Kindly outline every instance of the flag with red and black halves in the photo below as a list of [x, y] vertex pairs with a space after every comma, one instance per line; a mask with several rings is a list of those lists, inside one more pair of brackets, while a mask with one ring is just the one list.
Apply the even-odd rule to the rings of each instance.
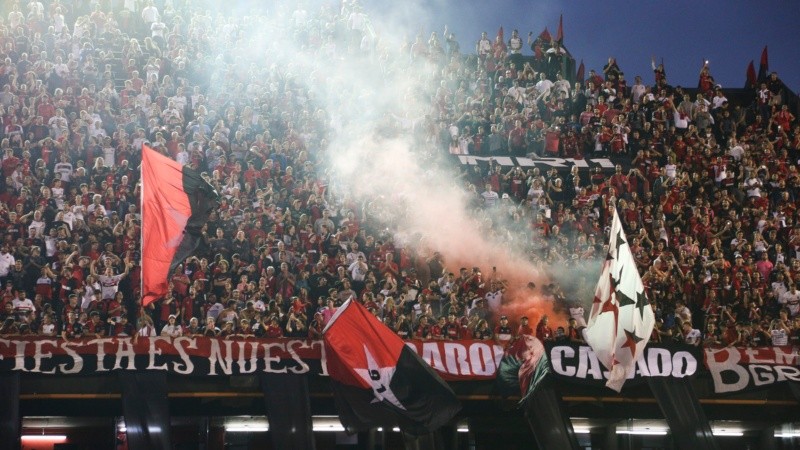
[[755, 70], [754, 61], [751, 60], [748, 66], [746, 73], [746, 78], [745, 89], [753, 89], [757, 87], [757, 75]]
[[765, 46], [762, 51], [760, 59], [759, 69], [757, 79], [759, 83], [764, 81], [767, 79], [769, 72], [768, 51], [768, 48], [769, 47]]
[[579, 66], [577, 70], [575, 79], [577, 83], [578, 82], [582, 83], [584, 82], [585, 74], [585, 68], [583, 60], [581, 59]]
[[326, 352], [327, 366], [331, 379], [336, 404], [342, 424], [349, 433], [366, 430], [376, 427], [400, 427], [406, 434], [421, 435], [434, 431], [449, 422], [457, 414], [461, 407], [451, 388], [411, 349], [395, 334], [359, 303], [351, 299], [338, 309], [324, 330], [323, 337]]
[[217, 192], [201, 176], [199, 172], [187, 166], [182, 166], [177, 162], [159, 153], [147, 145], [143, 145], [142, 152], [141, 178], [142, 218], [142, 302], [145, 306], [167, 294], [169, 276], [180, 263], [195, 252], [201, 241], [202, 228], [207, 221], [209, 213], [217, 204]]
[[641, 357], [651, 335], [655, 322], [654, 312], [648, 300], [632, 253], [615, 207], [614, 208], [607, 255], [603, 264], [585, 334], [586, 340], [602, 364], [610, 370], [606, 386], [619, 392], [629, 373], [635, 370], [636, 360]]

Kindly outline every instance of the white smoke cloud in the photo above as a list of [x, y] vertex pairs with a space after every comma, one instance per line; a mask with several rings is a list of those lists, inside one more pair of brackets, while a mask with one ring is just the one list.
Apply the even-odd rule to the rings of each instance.
[[[526, 248], [533, 233], [528, 227], [510, 236], [507, 232], [508, 214], [499, 209], [480, 214], [474, 212], [474, 197], [466, 193], [465, 180], [457, 178], [454, 170], [438, 163], [439, 144], [421, 143], [416, 130], [429, 125], [427, 119], [438, 115], [432, 108], [432, 98], [441, 84], [453, 88], [453, 78], [445, 77], [441, 67], [422, 61], [413, 62], [409, 46], [418, 35], [426, 43], [432, 32], [420, 30], [413, 17], [422, 17], [428, 10], [419, 2], [399, 2], [400, 9], [388, 8], [389, 14], [379, 17], [362, 15], [358, 10], [345, 9], [340, 23], [328, 23], [319, 13], [321, 4], [311, 2], [278, 6], [272, 15], [246, 19], [236, 23], [240, 33], [230, 39], [235, 43], [234, 51], [221, 54], [217, 61], [232, 61], [235, 68], [215, 77], [222, 83], [215, 90], [222, 91], [237, 83], [226, 77], [245, 69], [250, 84], [257, 86], [271, 78], [270, 90], [291, 90], [296, 100], [310, 105], [310, 115], [325, 115], [329, 131], [324, 164], [318, 169], [330, 177], [332, 191], [362, 205], [388, 228], [398, 242], [415, 245], [422, 253], [442, 252], [450, 270], [478, 265], [487, 275], [493, 266], [509, 281], [509, 312], [536, 316], [552, 310], [539, 293], [526, 287], [530, 280], [541, 286], [550, 280], [543, 268], [531, 262]], [[360, 24], [367, 38], [358, 40], [348, 28], [354, 21]], [[300, 17], [312, 18], [313, 29], [291, 26]], [[574, 280], [566, 271], [556, 277], [564, 284]], [[473, 71], [472, 67], [461, 67], [457, 72], [462, 75]], [[445, 45], [440, 30], [436, 30], [441, 43]]]

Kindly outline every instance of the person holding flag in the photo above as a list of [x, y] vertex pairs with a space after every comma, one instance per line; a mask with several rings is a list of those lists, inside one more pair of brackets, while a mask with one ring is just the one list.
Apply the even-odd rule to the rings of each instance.
[[618, 392], [621, 390], [629, 372], [635, 370], [635, 362], [642, 354], [648, 342], [655, 323], [655, 315], [648, 299], [632, 253], [614, 205], [608, 250], [597, 285], [587, 327], [585, 331], [585, 339], [604, 366], [610, 370], [606, 386]]

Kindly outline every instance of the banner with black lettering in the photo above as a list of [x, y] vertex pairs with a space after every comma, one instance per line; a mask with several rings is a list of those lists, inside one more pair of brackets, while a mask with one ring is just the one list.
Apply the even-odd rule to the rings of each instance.
[[[626, 374], [627, 381], [625, 386], [634, 385], [638, 382], [644, 381], [646, 377], [671, 377], [678, 378], [693, 377], [702, 370], [702, 362], [701, 349], [691, 346], [675, 346], [663, 347], [655, 345], [649, 345], [637, 360], [635, 365]], [[552, 374], [561, 379], [581, 384], [603, 387], [608, 379], [609, 371], [600, 361], [589, 346], [571, 343], [547, 343], [546, 348]]]
[[705, 365], [713, 381], [715, 392], [720, 394], [737, 392], [768, 387], [776, 383], [787, 382], [800, 382], [800, 353], [797, 347], [785, 346], [746, 348], [737, 347], [704, 348]]
[[[174, 338], [164, 337], [142, 338], [105, 338], [69, 340], [28, 337], [0, 338], [0, 372], [13, 371], [57, 375], [110, 373], [118, 370], [135, 371], [168, 371], [182, 375], [205, 376], [221, 376], [259, 373], [313, 374], [327, 376], [326, 354], [322, 341], [286, 338], [276, 339], [187, 337]], [[478, 380], [494, 380], [502, 353], [502, 346], [481, 341], [410, 341], [405, 343], [447, 381]]]
[[[533, 159], [528, 157], [498, 156], [454, 155], [454, 158], [458, 158], [458, 162], [462, 165], [487, 167], [497, 165], [502, 167], [507, 170], [513, 167], [519, 167], [525, 170], [532, 168], [539, 168], [543, 173], [555, 168], [559, 172], [569, 172], [573, 167], [577, 167], [579, 172], [599, 171], [605, 173], [612, 173], [615, 169], [615, 163], [606, 158], [597, 158], [581, 159], [546, 157]], [[630, 167], [630, 160], [623, 159], [616, 162], [616, 164], [622, 165], [626, 175]]]

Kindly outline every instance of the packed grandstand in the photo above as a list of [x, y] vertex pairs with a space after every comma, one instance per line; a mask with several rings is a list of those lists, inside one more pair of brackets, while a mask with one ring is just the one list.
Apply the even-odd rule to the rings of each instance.
[[[798, 217], [800, 130], [787, 102], [791, 94], [774, 72], [731, 103], [704, 66], [695, 90], [672, 86], [661, 65], [629, 82], [613, 58], [586, 77], [565, 72], [563, 45], [551, 36], [524, 39], [517, 33], [475, 36], [475, 48], [462, 48], [450, 32], [389, 41], [355, 2], [343, 2], [341, 8], [299, 9], [279, 3], [245, 18], [210, 13], [201, 2], [169, 2], [162, 8], [129, 0], [107, 3], [15, 1], [0, 28], [0, 132], [3, 176], [0, 180], [0, 282], [0, 335], [37, 335], [50, 337], [192, 335], [244, 338], [292, 336], [316, 338], [342, 302], [354, 297], [405, 339], [485, 339], [505, 344], [520, 334], [533, 334], [543, 340], [581, 340], [581, 313], [570, 319], [568, 307], [590, 302], [612, 208], [618, 208], [657, 320], [651, 342], [752, 346], [800, 344], [800, 223]], [[529, 281], [504, 277], [497, 261], [471, 260], [396, 226], [399, 215], [420, 213], [398, 192], [354, 190], [335, 155], [357, 120], [371, 125], [364, 135], [378, 142], [403, 142], [425, 170], [420, 179], [439, 176], [462, 192], [466, 213], [494, 243], [538, 269]], [[139, 170], [143, 142], [202, 173], [222, 197], [203, 232], [204, 244], [170, 276], [170, 294], [143, 308], [141, 301]], [[349, 64], [370, 75], [364, 89], [399, 90], [407, 105], [380, 101], [381, 91], [359, 92], [333, 69]], [[514, 308], [521, 288], [548, 307]], [[570, 285], [569, 269], [585, 272], [580, 287]], [[263, 45], [265, 23], [282, 25], [268, 36], [273, 45]], [[531, 162], [530, 167], [497, 162], [511, 156]], [[563, 157], [565, 171], [542, 162]], [[332, 96], [339, 82], [350, 99]], [[396, 86], [398, 77], [414, 79], [414, 85]], [[470, 166], [454, 155], [476, 157]], [[359, 114], [340, 113], [336, 103]]]

